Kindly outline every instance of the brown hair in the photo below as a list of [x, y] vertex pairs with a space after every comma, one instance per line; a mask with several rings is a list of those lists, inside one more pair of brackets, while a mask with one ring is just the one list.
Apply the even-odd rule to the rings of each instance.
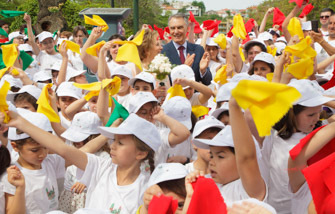
[[148, 160], [150, 167], [150, 172], [152, 173], [155, 167], [154, 164], [154, 154], [155, 154], [154, 150], [150, 147], [144, 142], [138, 138], [134, 135], [133, 134], [133, 139], [135, 143], [137, 149], [144, 152], [148, 152], [147, 156], [143, 160], [143, 161]]
[[60, 34], [61, 37], [64, 36], [69, 39], [72, 35], [72, 32], [66, 31], [62, 31]]
[[89, 35], [85, 27], [83, 26], [79, 25], [77, 26], [73, 29], [73, 36], [75, 37], [79, 31], [82, 31], [85, 35], [87, 38]]
[[33, 106], [36, 111], [38, 107], [37, 100], [37, 99], [30, 94], [26, 92], [25, 92], [23, 93], [22, 93], [15, 95], [14, 99], [14, 103], [17, 103], [25, 101], [29, 103]]
[[[28, 137], [28, 138], [17, 140], [13, 140], [11, 141], [15, 143], [17, 148], [20, 149], [27, 143], [31, 143], [29, 142], [33, 143], [38, 144], [38, 143], [34, 141], [31, 137]], [[17, 129], [16, 128], [16, 133], [19, 134], [23, 134], [23, 132]]]
[[[253, 75], [254, 73], [254, 65], [256, 61], [254, 61], [252, 66], [249, 70], [248, 73], [249, 75]], [[270, 68], [271, 72], [273, 73], [275, 68], [274, 65], [269, 63], [265, 62]], [[258, 59], [257, 61], [259, 61]], [[263, 60], [262, 62], [264, 62]]]
[[0, 148], [0, 176], [6, 171], [7, 167], [9, 167], [11, 162], [11, 157], [9, 152], [7, 148], [3, 145], [1, 145]]
[[181, 179], [170, 180], [161, 182], [157, 184], [163, 191], [166, 190], [170, 191], [176, 194], [181, 197], [186, 198], [186, 191], [185, 182], [185, 178], [179, 178]]
[[[157, 31], [151, 31], [150, 29], [146, 29], [144, 33], [143, 40], [141, 45], [137, 47], [139, 52], [140, 59], [142, 60], [146, 58], [153, 47], [152, 46], [153, 41], [157, 39], [158, 35]], [[135, 35], [135, 38], [138, 34], [139, 35], [140, 32], [136, 32], [138, 33]]]

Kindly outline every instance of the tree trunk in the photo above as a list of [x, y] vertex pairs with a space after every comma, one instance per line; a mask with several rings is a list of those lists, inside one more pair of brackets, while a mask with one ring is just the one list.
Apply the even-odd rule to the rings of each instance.
[[63, 28], [67, 28], [68, 26], [66, 21], [60, 9], [66, 1], [67, 0], [38, 0], [40, 10], [37, 17], [37, 23], [35, 27], [37, 31], [39, 33], [43, 31], [41, 25], [45, 22], [51, 22], [51, 27], [47, 31], [52, 32], [57, 31]]

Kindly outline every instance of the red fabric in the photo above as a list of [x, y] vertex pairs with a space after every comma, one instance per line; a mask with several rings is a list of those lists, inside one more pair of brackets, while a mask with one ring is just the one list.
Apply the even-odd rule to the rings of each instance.
[[165, 27], [164, 30], [166, 32], [170, 34], [170, 32], [169, 27]]
[[250, 18], [245, 25], [245, 28], [247, 33], [251, 32], [254, 26], [255, 26], [254, 21], [254, 19]]
[[176, 210], [178, 207], [178, 202], [177, 200], [173, 200], [173, 197], [169, 196], [161, 195], [160, 197], [154, 196], [149, 205], [148, 210], [148, 214], [174, 214]]
[[302, 170], [307, 182], [312, 195], [315, 206], [317, 213], [323, 213], [321, 214], [330, 213], [334, 213], [334, 207], [335, 179], [335, 153], [334, 153]]
[[299, 16], [301, 18], [305, 17], [306, 16], [313, 10], [314, 6], [311, 4], [309, 4], [305, 6], [303, 10]]
[[243, 46], [246, 42], [250, 41], [250, 38], [248, 33], [246, 36], [246, 40], [245, 38], [242, 42]]
[[153, 30], [153, 29], [151, 25], [148, 25], [148, 27], [152, 32]]
[[227, 37], [231, 38], [232, 36], [233, 38], [233, 32], [232, 34], [233, 25], [227, 34]]
[[0, 39], [0, 43], [5, 43], [9, 41], [8, 38], [4, 38], [6, 39]]
[[194, 33], [198, 34], [202, 32], [202, 28], [201, 30], [200, 25], [196, 20], [195, 22]]
[[309, 0], [290, 0], [289, 3], [295, 2], [299, 7], [301, 7], [303, 2], [306, 1], [307, 1], [308, 4]]
[[162, 29], [158, 27], [154, 24], [154, 28], [158, 33], [161, 40], [164, 40], [164, 33], [163, 29]]
[[[334, 66], [333, 74], [332, 78], [326, 83], [321, 86], [322, 88], [326, 90], [335, 86], [335, 68]], [[335, 66], [335, 61], [334, 64]]]
[[194, 16], [192, 12], [190, 10], [189, 12], [190, 16], [189, 17], [189, 21], [194, 22], [195, 24], [196, 21]]
[[180, 46], [178, 49], [179, 53], [180, 61], [181, 59], [181, 64], [184, 64], [185, 60], [184, 52], [182, 51], [186, 48], [184, 46]]
[[203, 28], [209, 31], [210, 30], [214, 29], [210, 37], [213, 37], [216, 33], [220, 32], [219, 31], [218, 27], [221, 22], [220, 20], [207, 20], [203, 22]]
[[197, 182], [192, 183], [193, 188], [194, 192], [188, 209], [187, 214], [197, 214], [201, 213], [220, 214], [226, 214], [227, 212], [227, 208], [225, 203], [217, 186], [213, 180], [208, 178], [203, 177], [199, 177], [196, 181]]
[[273, 17], [273, 26], [278, 25], [280, 26], [280, 30], [282, 30], [282, 23], [283, 23], [285, 19], [285, 15], [279, 10], [280, 9], [276, 7], [274, 10]]

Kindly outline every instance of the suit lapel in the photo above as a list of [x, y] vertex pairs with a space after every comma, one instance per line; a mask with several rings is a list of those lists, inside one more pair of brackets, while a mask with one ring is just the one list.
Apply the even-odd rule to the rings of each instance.
[[167, 43], [168, 47], [166, 55], [169, 56], [170, 60], [172, 64], [180, 65], [181, 63], [181, 61], [178, 53], [172, 42], [171, 41], [168, 45]]

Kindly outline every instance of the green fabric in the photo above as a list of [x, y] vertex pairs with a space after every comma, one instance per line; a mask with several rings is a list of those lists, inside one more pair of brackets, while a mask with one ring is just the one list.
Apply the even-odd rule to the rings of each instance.
[[[12, 40], [5, 43], [0, 43], [0, 49], [2, 45], [8, 45], [13, 43], [13, 38]], [[2, 59], [2, 58], [1, 57], [1, 59]]]
[[106, 125], [106, 127], [110, 127], [116, 119], [121, 118], [123, 118], [125, 120], [129, 115], [128, 111], [119, 103], [113, 98], [112, 97], [115, 106], [111, 115]]
[[6, 36], [8, 39], [8, 34], [7, 33], [4, 29], [0, 28], [0, 35]]
[[6, 18], [14, 17], [22, 15], [26, 13], [27, 12], [21, 11], [17, 11], [5, 10], [1, 10], [0, 12], [0, 16], [1, 15]]
[[31, 56], [24, 51], [22, 51], [24, 50], [20, 51], [20, 55], [19, 56], [22, 60], [23, 64], [23, 68], [21, 69], [25, 70], [27, 70], [25, 69], [29, 67], [29, 66], [34, 60]]
[[[24, 28], [24, 31], [25, 35], [29, 36], [28, 35], [28, 29], [26, 28]], [[35, 36], [35, 31], [33, 29], [33, 33]]]
[[92, 31], [93, 30], [87, 30], [88, 34], [90, 35]]
[[0, 49], [0, 69], [2, 69], [6, 67], [3, 61], [2, 49]]

